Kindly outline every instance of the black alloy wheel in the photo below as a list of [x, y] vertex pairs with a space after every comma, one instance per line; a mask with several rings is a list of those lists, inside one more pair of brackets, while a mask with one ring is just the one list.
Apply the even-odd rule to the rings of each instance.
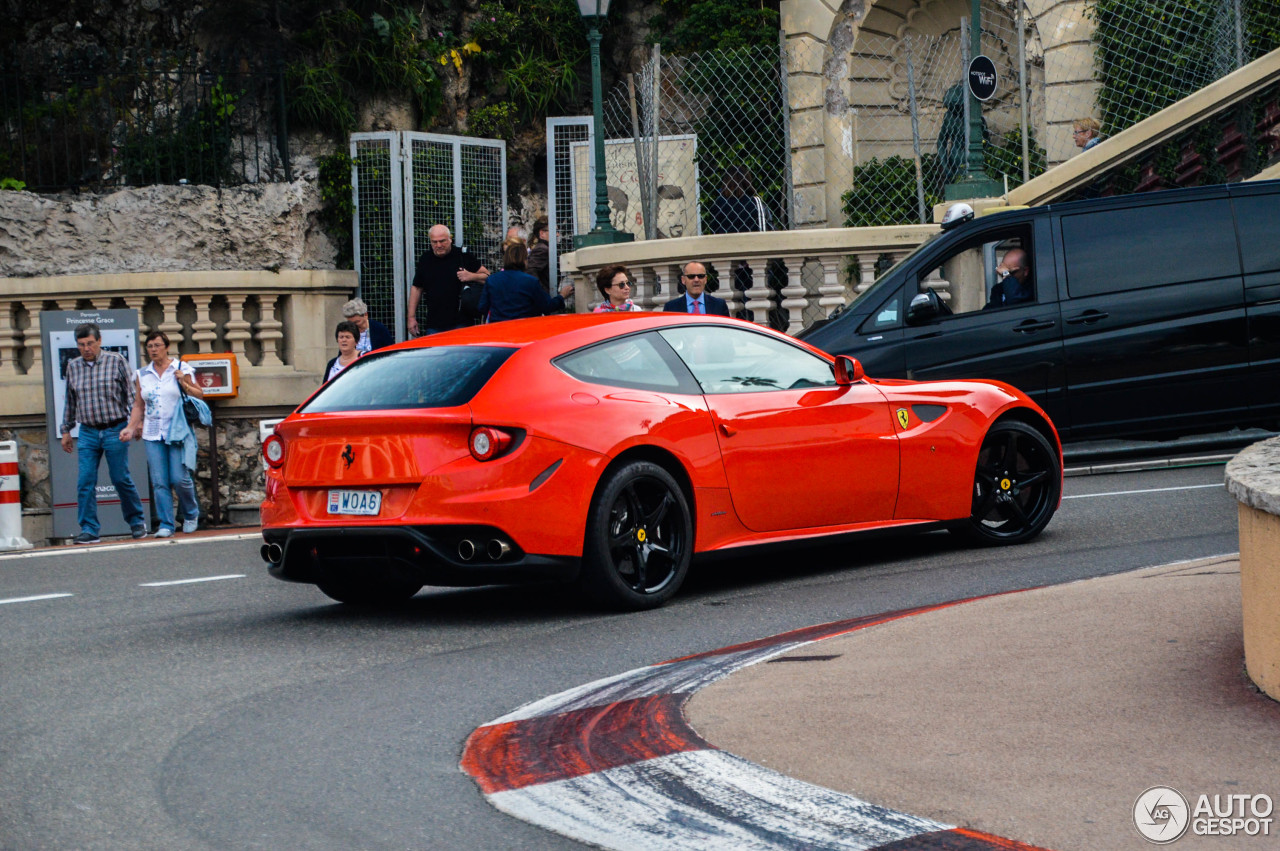
[[355, 606], [378, 607], [387, 607], [406, 602], [420, 591], [423, 585], [409, 580], [363, 576], [359, 577], [333, 576], [317, 582], [317, 586], [325, 595], [338, 602]]
[[635, 461], [612, 471], [598, 489], [589, 510], [581, 582], [584, 589], [595, 601], [614, 609], [639, 610], [660, 607], [676, 593], [687, 573], [693, 550], [693, 525], [687, 502], [679, 485], [665, 469], [651, 462]]
[[988, 545], [1022, 543], [1037, 536], [1049, 522], [1058, 505], [1062, 479], [1059, 459], [1056, 449], [1038, 430], [1022, 422], [1006, 420], [995, 424], [985, 438], [979, 453], [974, 481], [971, 518], [956, 530], [978, 543]]

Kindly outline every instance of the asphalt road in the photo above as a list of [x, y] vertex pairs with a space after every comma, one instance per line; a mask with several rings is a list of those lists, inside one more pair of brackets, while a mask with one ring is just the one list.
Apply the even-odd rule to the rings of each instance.
[[557, 848], [581, 846], [491, 810], [457, 766], [462, 743], [473, 728], [537, 697], [642, 665], [831, 620], [1237, 551], [1235, 503], [1222, 486], [1222, 466], [1068, 478], [1063, 506], [1042, 537], [1023, 547], [972, 550], [942, 532], [697, 565], [684, 592], [662, 611], [625, 615], [597, 615], [555, 589], [427, 589], [402, 610], [381, 614], [350, 612], [309, 587], [283, 584], [267, 577], [254, 540], [216, 540], [65, 550], [49, 555], [0, 558], [0, 849], [246, 849]]

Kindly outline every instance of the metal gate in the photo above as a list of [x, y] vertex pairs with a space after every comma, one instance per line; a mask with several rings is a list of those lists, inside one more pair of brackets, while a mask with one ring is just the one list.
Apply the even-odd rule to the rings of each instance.
[[455, 245], [465, 248], [493, 272], [500, 268], [500, 250], [507, 226], [506, 146], [504, 141], [403, 131], [352, 133], [350, 145], [354, 214], [354, 256], [359, 295], [368, 304], [370, 316], [391, 328], [398, 342], [407, 336], [407, 295], [419, 255], [429, 249], [428, 230], [439, 223], [450, 227]]
[[592, 128], [592, 117], [550, 117], [546, 121], [547, 152], [548, 217], [551, 235], [550, 256], [550, 281], [559, 282], [558, 253], [573, 252], [573, 234], [589, 232], [594, 222], [575, 222], [576, 195], [574, 183], [573, 152], [579, 145], [585, 145], [588, 153], [590, 170], [588, 186], [594, 187], [594, 152]]

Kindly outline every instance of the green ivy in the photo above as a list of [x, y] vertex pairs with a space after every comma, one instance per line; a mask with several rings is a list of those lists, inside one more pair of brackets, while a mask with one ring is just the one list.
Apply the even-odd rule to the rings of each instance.
[[510, 141], [515, 134], [517, 111], [515, 105], [508, 101], [502, 101], [472, 111], [468, 117], [468, 130], [471, 135], [484, 138], [499, 138]]
[[[1093, 36], [1096, 76], [1100, 84], [1097, 96], [1099, 119], [1106, 134], [1115, 134], [1188, 95], [1206, 81], [1219, 78], [1224, 61], [1232, 64], [1235, 58], [1219, 55], [1224, 46], [1217, 34], [1218, 19], [1223, 12], [1223, 0], [1095, 0], [1088, 13], [1096, 26]], [[1246, 62], [1280, 46], [1280, 16], [1276, 16], [1272, 0], [1241, 0], [1249, 35]]]
[[[1015, 127], [995, 139], [984, 139], [984, 157], [987, 173], [993, 177], [1007, 175], [1009, 187], [1020, 186], [1023, 182], [1021, 127]], [[1029, 134], [1028, 147], [1030, 161], [1029, 174], [1033, 179], [1047, 170], [1047, 158], [1045, 149], [1040, 146], [1036, 140], [1034, 134]]]
[[[874, 158], [854, 168], [853, 187], [842, 195], [846, 227], [882, 226], [920, 223], [916, 182], [915, 160], [895, 155], [884, 159]], [[925, 197], [926, 214], [944, 199], [930, 188], [941, 186], [940, 164], [936, 155], [924, 154], [921, 159]]]
[[506, 99], [526, 120], [545, 115], [553, 104], [563, 103], [577, 92], [579, 81], [579, 69], [588, 59], [588, 48], [581, 18], [573, 0], [509, 0], [498, 2], [489, 1], [481, 4], [469, 31], [470, 38], [480, 46], [479, 59], [493, 70], [506, 91]]
[[654, 35], [649, 36], [650, 43], [661, 43], [664, 50], [678, 55], [722, 49], [732, 50], [745, 47], [777, 45], [779, 36], [778, 3], [747, 3], [740, 0], [659, 0], [659, 14], [649, 20]]
[[297, 41], [306, 55], [286, 67], [286, 80], [289, 91], [290, 120], [302, 126], [346, 133], [356, 126], [359, 101], [371, 93], [390, 92], [410, 97], [426, 118], [435, 115], [443, 101], [440, 56], [454, 40], [442, 34], [435, 40], [424, 35], [428, 30], [418, 13], [409, 9], [396, 9], [387, 3], [385, 15], [375, 12], [366, 16], [350, 8], [326, 11], [316, 16], [311, 26], [299, 35]]
[[0, 178], [0, 191], [8, 190], [17, 191], [23, 191], [26, 187], [26, 183], [15, 178], [9, 177]]
[[191, 184], [219, 186], [229, 180], [231, 163], [230, 116], [234, 113], [239, 95], [225, 89], [222, 77], [211, 87], [209, 100], [195, 108], [182, 111], [166, 126], [135, 126], [128, 130], [118, 148], [117, 164], [130, 185], [177, 182], [182, 179]]
[[355, 211], [351, 177], [354, 161], [345, 151], [338, 151], [332, 154], [318, 158], [319, 190], [323, 204], [319, 216], [322, 225], [337, 247], [336, 266], [341, 269], [353, 269], [353, 224]]

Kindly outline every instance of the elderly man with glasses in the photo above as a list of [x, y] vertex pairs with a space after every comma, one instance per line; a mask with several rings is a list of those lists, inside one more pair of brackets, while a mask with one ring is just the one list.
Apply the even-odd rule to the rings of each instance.
[[707, 276], [705, 265], [697, 261], [690, 261], [683, 266], [681, 279], [685, 293], [665, 303], [663, 312], [683, 312], [691, 314], [706, 314], [730, 317], [727, 302], [706, 292]]

